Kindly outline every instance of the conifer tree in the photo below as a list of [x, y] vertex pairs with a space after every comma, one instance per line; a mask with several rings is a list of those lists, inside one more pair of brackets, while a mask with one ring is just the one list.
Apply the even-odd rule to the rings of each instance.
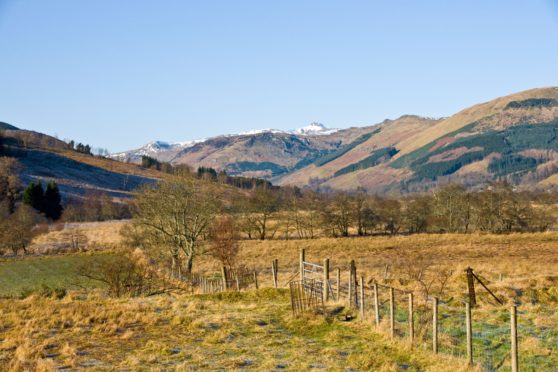
[[32, 207], [38, 211], [42, 211], [43, 209], [44, 193], [41, 181], [32, 181], [27, 187], [24, 191], [22, 200], [24, 204], [26, 204]]
[[47, 217], [53, 220], [57, 220], [61, 217], [63, 209], [61, 202], [61, 197], [58, 186], [55, 182], [50, 181], [47, 186], [44, 195], [43, 207], [43, 211]]

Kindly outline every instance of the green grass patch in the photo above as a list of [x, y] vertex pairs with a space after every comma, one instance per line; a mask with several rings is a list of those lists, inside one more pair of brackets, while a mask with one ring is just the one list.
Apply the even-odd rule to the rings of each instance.
[[113, 254], [102, 253], [104, 254], [83, 254], [52, 256], [44, 256], [38, 257], [34, 256], [13, 258], [4, 259], [0, 261], [0, 297], [5, 298], [21, 297], [32, 292], [40, 290], [45, 287], [49, 287], [54, 289], [74, 289], [82, 287], [90, 288], [99, 287], [99, 283], [88, 280], [77, 275], [77, 270], [80, 266], [91, 264], [97, 261], [111, 259]]

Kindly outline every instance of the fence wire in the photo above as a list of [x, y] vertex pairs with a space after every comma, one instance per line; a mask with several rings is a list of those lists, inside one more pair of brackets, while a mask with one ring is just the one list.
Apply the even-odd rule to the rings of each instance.
[[441, 353], [463, 358], [467, 356], [466, 343], [467, 338], [466, 327], [466, 320], [465, 305], [457, 301], [458, 302], [444, 303], [440, 302], [438, 308], [438, 351]]

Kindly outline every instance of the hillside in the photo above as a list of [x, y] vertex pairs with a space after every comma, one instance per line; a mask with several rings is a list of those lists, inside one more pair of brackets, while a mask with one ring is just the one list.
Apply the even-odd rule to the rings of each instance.
[[225, 135], [207, 139], [182, 142], [171, 144], [159, 141], [152, 142], [140, 148], [112, 155], [113, 158], [123, 161], [140, 163], [141, 156], [145, 155], [174, 164], [185, 164], [195, 168], [202, 166], [226, 171], [231, 175], [266, 178], [271, 180], [302, 168], [323, 156], [333, 153], [362, 135], [370, 131], [370, 128], [352, 128], [341, 130], [329, 129], [318, 123], [313, 123], [308, 126], [294, 131], [283, 131], [271, 129], [259, 130], [233, 135]]
[[374, 193], [427, 191], [441, 183], [456, 182], [476, 190], [491, 181], [504, 179], [522, 188], [550, 188], [558, 184], [558, 133], [558, 88], [550, 87], [530, 90], [499, 98], [467, 108], [447, 118], [437, 119], [406, 115], [394, 120], [386, 120], [376, 125], [338, 130], [330, 130], [317, 123], [296, 131], [264, 130], [173, 144], [154, 142], [141, 148], [114, 155], [116, 159], [137, 162], [145, 155], [176, 164], [186, 164], [194, 168], [201, 166], [225, 171], [229, 174], [268, 179], [276, 184], [352, 190], [361, 187]]
[[474, 106], [443, 120], [430, 120], [413, 117], [403, 117], [397, 120], [384, 122], [367, 141], [345, 153], [333, 162], [318, 162], [280, 179], [280, 184], [293, 184], [301, 186], [309, 183], [339, 189], [353, 189], [360, 186], [374, 192], [388, 192], [425, 191], [441, 182], [453, 181], [475, 188], [495, 179], [505, 179], [524, 188], [548, 187], [554, 184], [556, 177], [552, 177], [558, 170], [558, 144], [557, 140], [558, 122], [558, 88], [545, 88], [526, 91]]
[[133, 164], [127, 164], [108, 159], [81, 153], [69, 149], [66, 143], [48, 135], [32, 131], [15, 129], [9, 129], [3, 131], [1, 156], [15, 157], [22, 165], [20, 179], [24, 185], [34, 180], [53, 181], [57, 182], [64, 198], [81, 197], [88, 191], [102, 191], [113, 197], [120, 198], [127, 198], [133, 190], [141, 185], [153, 182], [162, 176], [160, 172], [145, 169]]
[[18, 128], [10, 124], [4, 122], [0, 122], [0, 130], [18, 130]]

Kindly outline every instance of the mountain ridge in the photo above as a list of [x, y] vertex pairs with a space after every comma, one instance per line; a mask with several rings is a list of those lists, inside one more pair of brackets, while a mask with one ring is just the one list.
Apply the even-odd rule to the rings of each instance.
[[[415, 115], [404, 115], [396, 119], [388, 119], [373, 125], [340, 129], [329, 129], [318, 122], [292, 131], [268, 129], [212, 137], [205, 139], [172, 143], [156, 140], [136, 150], [112, 155], [123, 162], [141, 163], [141, 157], [146, 155], [171, 164], [210, 168], [235, 176], [266, 179], [280, 186], [310, 187], [316, 189], [354, 190], [361, 187], [371, 193], [395, 193], [424, 192], [448, 182], [459, 183], [470, 189], [478, 189], [495, 180], [505, 180], [521, 189], [558, 188], [558, 87], [546, 87], [512, 94], [466, 108], [448, 117], [432, 118]], [[19, 150], [29, 180], [39, 177], [50, 177], [69, 180], [61, 186], [69, 193], [79, 194], [84, 189], [100, 187], [108, 190], [115, 196], [124, 196], [131, 190], [123, 185], [128, 182], [125, 176], [105, 173], [101, 170], [92, 168], [86, 173], [75, 172], [72, 168], [86, 169], [78, 163], [97, 158], [76, 159], [77, 153], [57, 150], [52, 154], [41, 155], [41, 148], [67, 149], [68, 144], [55, 138], [32, 131], [19, 130], [8, 124], [0, 123], [1, 135], [4, 143]], [[139, 176], [137, 184], [154, 181], [136, 164], [121, 164], [126, 173], [133, 167], [133, 173]], [[110, 171], [122, 162], [98, 159], [94, 162], [109, 162], [101, 166]], [[96, 185], [87, 185], [88, 181], [80, 178], [93, 177], [109, 177]], [[50, 164], [56, 162], [63, 166], [63, 171]], [[79, 161], [74, 164], [63, 157]]]
[[416, 115], [404, 115], [396, 119], [388, 119], [373, 125], [334, 130], [329, 130], [318, 122], [294, 131], [283, 131], [271, 129], [214, 137], [169, 150], [163, 146], [147, 155], [176, 164], [209, 167], [235, 175], [265, 178], [279, 185], [349, 190], [361, 187], [371, 192], [402, 192], [425, 191], [441, 183], [454, 181], [475, 189], [497, 179], [505, 179], [517, 185], [527, 187], [545, 187], [555, 184], [558, 177], [552, 177], [558, 167], [558, 150], [553, 141], [553, 132], [558, 130], [558, 87], [543, 87], [524, 91], [500, 97], [465, 108], [450, 116], [441, 118], [429, 118]]

